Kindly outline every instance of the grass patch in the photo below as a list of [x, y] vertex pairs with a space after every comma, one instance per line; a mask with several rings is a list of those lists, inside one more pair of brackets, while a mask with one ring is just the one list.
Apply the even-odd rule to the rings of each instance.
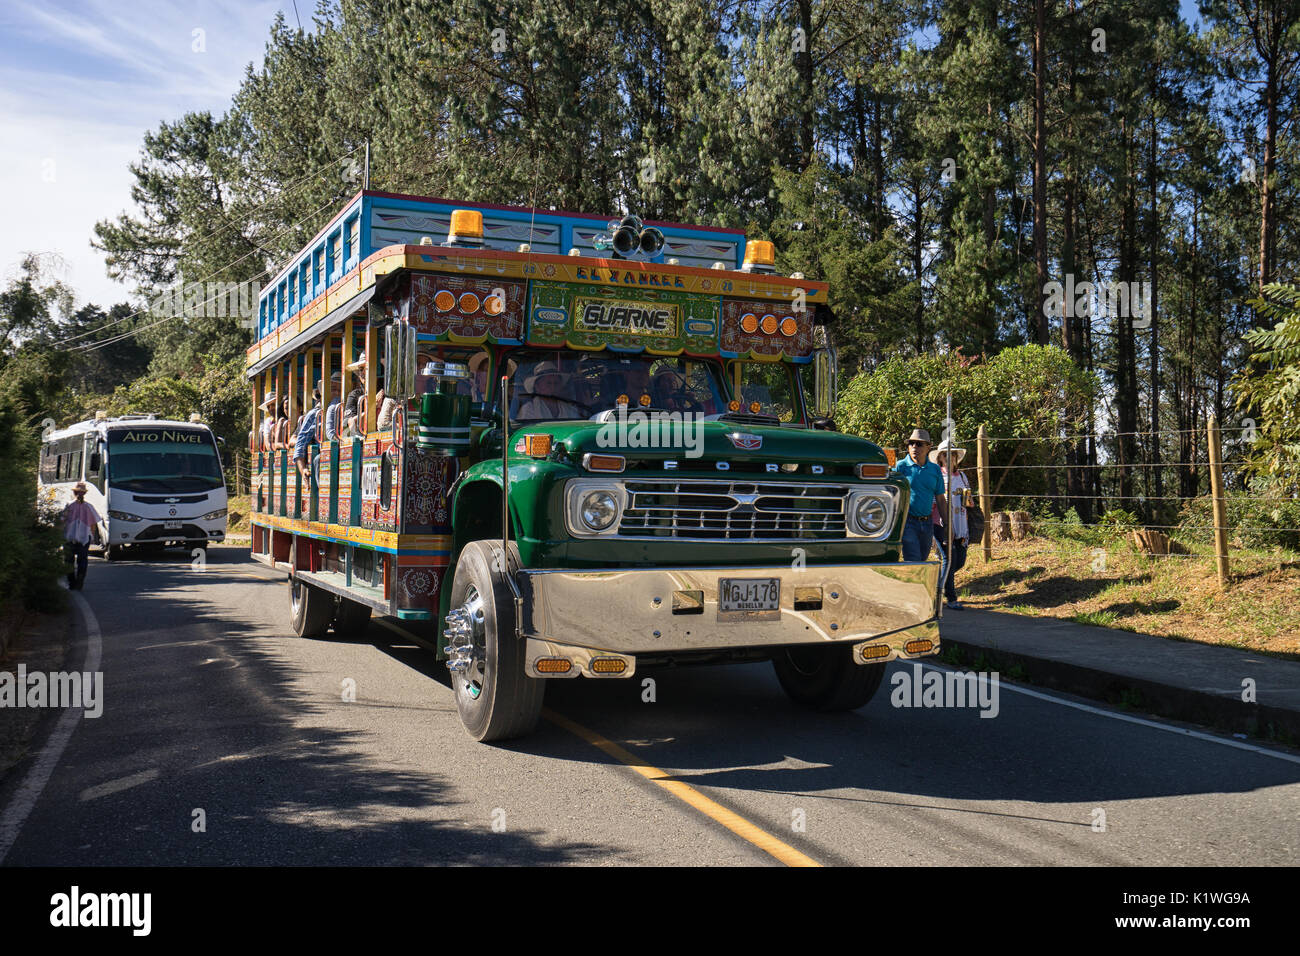
[[1069, 619], [1077, 623], [1105, 627], [1114, 627], [1118, 620], [1118, 615], [1111, 611], [1093, 611], [1091, 612], [1077, 612]]
[[1101, 536], [1098, 529], [1049, 528], [1024, 541], [994, 544], [992, 561], [985, 563], [978, 548], [972, 549], [969, 563], [957, 576], [964, 598], [972, 607], [1065, 620], [1247, 650], [1300, 661], [1300, 557], [1284, 549], [1233, 549], [1230, 554], [1231, 577], [1227, 588], [1219, 587], [1212, 543], [1188, 542], [1190, 554], [1151, 559], [1132, 548], [1120, 534]]

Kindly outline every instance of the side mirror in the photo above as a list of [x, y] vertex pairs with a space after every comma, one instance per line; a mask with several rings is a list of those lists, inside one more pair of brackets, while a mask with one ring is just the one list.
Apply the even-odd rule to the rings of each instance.
[[815, 350], [813, 358], [814, 374], [813, 401], [813, 416], [817, 419], [830, 419], [835, 411], [837, 378], [835, 349], [831, 346], [826, 345]]
[[414, 328], [403, 322], [394, 322], [385, 329], [385, 380], [383, 384], [386, 396], [400, 402], [405, 401], [414, 396], [417, 379], [417, 334]]

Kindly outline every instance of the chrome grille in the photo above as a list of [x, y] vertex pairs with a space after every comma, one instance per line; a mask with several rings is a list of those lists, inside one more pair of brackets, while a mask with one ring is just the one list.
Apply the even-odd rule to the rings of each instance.
[[619, 523], [618, 534], [624, 537], [677, 538], [733, 540], [796, 540], [845, 538], [844, 502], [849, 488], [843, 485], [740, 481], [696, 480], [625, 480], [627, 503]]

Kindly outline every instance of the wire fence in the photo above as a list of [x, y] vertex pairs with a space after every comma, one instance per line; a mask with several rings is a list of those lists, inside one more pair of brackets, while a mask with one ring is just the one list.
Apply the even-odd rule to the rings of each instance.
[[[1000, 548], [1016, 556], [1103, 557], [1117, 550], [1154, 560], [1215, 561], [1221, 585], [1230, 583], [1230, 564], [1300, 566], [1300, 496], [1258, 492], [1249, 486], [1225, 491], [1224, 472], [1239, 473], [1247, 463], [1239, 458], [1223, 461], [1224, 432], [1248, 432], [1254, 425], [1220, 430], [1211, 420], [1205, 428], [1126, 433], [1135, 437], [1198, 435], [1196, 454], [1203, 460], [1060, 462], [1061, 447], [1071, 441], [1095, 444], [1115, 441], [1116, 433], [1071, 435], [991, 437], [982, 433], [975, 441], [975, 461], [968, 455], [960, 463], [980, 507], [987, 512], [983, 541], [970, 543], [991, 559]], [[1035, 443], [1049, 443], [1053, 460], [1034, 462], [1006, 460], [1007, 447], [996, 448], [996, 442]], [[1183, 494], [1149, 493], [1163, 490], [1161, 478], [1170, 478], [1166, 487], [1182, 487]], [[991, 462], [994, 453], [1003, 461]]]

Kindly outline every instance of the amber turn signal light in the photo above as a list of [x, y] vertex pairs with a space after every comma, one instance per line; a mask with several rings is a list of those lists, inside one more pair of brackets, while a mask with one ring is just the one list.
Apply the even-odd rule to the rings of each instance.
[[561, 674], [569, 672], [572, 668], [572, 664], [569, 660], [562, 658], [541, 658], [535, 661], [535, 667], [537, 672], [547, 674]]
[[869, 644], [861, 648], [859, 653], [861, 658], [865, 661], [881, 659], [889, 656], [891, 652], [889, 646], [884, 644]]
[[614, 657], [597, 657], [590, 660], [590, 668], [593, 673], [605, 674], [616, 673], [621, 673], [626, 670], [627, 664], [623, 659]]
[[930, 651], [933, 647], [933, 642], [928, 639], [921, 639], [910, 641], [905, 644], [906, 651], [911, 654], [924, 653]]
[[544, 458], [550, 453], [553, 437], [549, 434], [534, 434], [525, 436], [525, 454], [531, 457]]
[[624, 456], [618, 455], [601, 455], [589, 453], [584, 456], [584, 465], [588, 471], [597, 472], [606, 472], [619, 473], [623, 472], [626, 466], [626, 460]]
[[889, 466], [885, 464], [877, 464], [859, 463], [856, 467], [855, 471], [858, 478], [862, 479], [877, 478], [882, 478], [886, 477]]

